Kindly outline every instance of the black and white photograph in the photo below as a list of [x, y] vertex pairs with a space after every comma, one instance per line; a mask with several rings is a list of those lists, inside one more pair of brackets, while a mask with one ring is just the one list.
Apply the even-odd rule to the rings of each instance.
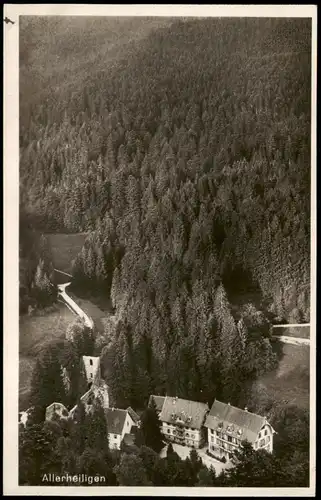
[[[6, 134], [5, 173], [8, 189], [16, 168], [16, 203], [7, 193], [6, 214], [15, 209], [17, 221], [6, 226], [7, 243], [16, 227], [17, 250], [6, 249], [7, 260], [6, 277], [17, 267], [17, 306], [5, 328], [5, 364], [16, 370], [17, 387], [11, 387], [6, 397], [17, 397], [7, 425], [17, 435], [10, 453], [16, 452], [16, 492], [45, 494], [50, 490], [76, 496], [122, 491], [144, 495], [215, 495], [250, 488], [258, 493], [291, 490], [293, 495], [310, 496], [315, 484], [315, 256], [315, 126], [314, 89], [316, 85], [313, 27], [317, 10], [292, 7], [286, 16], [273, 5], [266, 15], [250, 14], [252, 6], [244, 6], [239, 16], [228, 5], [224, 14], [205, 5], [198, 16], [196, 6], [164, 6], [142, 6], [135, 15], [133, 5], [108, 11], [108, 6], [68, 6], [49, 5], [24, 11], [21, 5], [4, 13], [4, 39], [17, 38], [17, 114], [12, 141], [17, 145], [13, 167], [9, 168], [10, 145]], [[8, 82], [4, 99], [11, 99]]]

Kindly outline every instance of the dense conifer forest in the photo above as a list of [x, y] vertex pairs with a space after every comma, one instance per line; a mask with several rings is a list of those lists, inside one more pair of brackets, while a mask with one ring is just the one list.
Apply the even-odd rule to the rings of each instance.
[[[310, 250], [310, 150], [311, 22], [307, 19], [131, 19], [91, 18], [89, 22], [79, 18], [22, 18], [20, 24], [20, 220], [20, 295], [22, 312], [31, 304], [46, 305], [55, 299], [48, 281], [53, 268], [46, 233], [89, 233], [71, 268], [76, 287], [111, 296], [116, 326], [105, 332], [108, 342], [102, 352], [105, 373], [116, 406], [144, 408], [150, 394], [169, 394], [211, 403], [214, 397], [237, 405], [244, 403], [246, 385], [278, 364], [270, 339], [272, 322], [309, 322]], [[110, 477], [120, 485], [126, 469], [135, 466], [122, 457]], [[217, 482], [210, 472], [198, 470], [193, 484]], [[148, 458], [137, 453], [135, 471]], [[68, 437], [60, 437], [61, 445], [66, 445]], [[143, 481], [154, 481], [145, 474]]]

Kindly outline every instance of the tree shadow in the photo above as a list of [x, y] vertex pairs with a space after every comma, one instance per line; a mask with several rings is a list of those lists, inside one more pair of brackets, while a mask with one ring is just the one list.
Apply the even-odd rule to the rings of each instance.
[[267, 301], [264, 297], [260, 286], [257, 280], [255, 280], [251, 272], [240, 265], [237, 265], [233, 268], [225, 267], [222, 276], [223, 284], [227, 294], [229, 302], [233, 306], [242, 306], [250, 302], [254, 304], [258, 309], [262, 309], [262, 306], [267, 306]]
[[279, 340], [275, 338], [272, 338], [271, 341], [272, 348], [274, 353], [275, 353], [277, 360], [277, 364], [278, 362], [278, 365], [284, 356], [284, 344]]

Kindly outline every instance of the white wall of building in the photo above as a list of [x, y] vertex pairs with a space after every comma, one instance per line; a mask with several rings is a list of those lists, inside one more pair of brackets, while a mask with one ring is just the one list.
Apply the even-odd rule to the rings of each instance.
[[[182, 439], [182, 444], [185, 445], [198, 448], [200, 445], [201, 437], [201, 433], [199, 429], [196, 429], [185, 427], [183, 432], [184, 442]], [[166, 423], [167, 422], [162, 422], [161, 430], [165, 438], [171, 440], [175, 440], [176, 436], [174, 431], [179, 427], [174, 425]]]
[[109, 440], [109, 445], [110, 449], [120, 449], [121, 441], [121, 435], [119, 434], [114, 434], [110, 433], [108, 434]]
[[116, 434], [110, 433], [108, 434], [109, 438], [109, 447], [112, 449], [120, 449], [121, 443], [125, 435], [126, 434], [130, 434], [132, 428], [135, 424], [133, 420], [130, 416], [128, 412], [127, 412], [123, 428], [121, 434]]
[[261, 429], [258, 435], [258, 437], [254, 444], [254, 449], [264, 449], [272, 454], [273, 450], [273, 431], [271, 426], [267, 423], [261, 428]]
[[[224, 456], [228, 459], [228, 453], [232, 453], [234, 449], [238, 449], [241, 444], [242, 438], [237, 438], [226, 433], [226, 439], [218, 438], [216, 431], [208, 428], [208, 432], [207, 436], [208, 440], [208, 451], [214, 455]], [[267, 422], [261, 429], [258, 435], [257, 439], [253, 444], [253, 448], [256, 450], [260, 449], [264, 449], [272, 454], [273, 450], [273, 429]]]

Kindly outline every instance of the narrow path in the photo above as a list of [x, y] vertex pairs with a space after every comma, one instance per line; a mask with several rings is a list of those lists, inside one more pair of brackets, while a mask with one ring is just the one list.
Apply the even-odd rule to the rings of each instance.
[[304, 323], [300, 324], [284, 324], [278, 325], [280, 324], [274, 325], [273, 324], [273, 328], [284, 328], [301, 327], [305, 327], [310, 326], [310, 323]]
[[64, 272], [65, 271], [61, 271], [59, 270], [54, 268], [54, 272], [55, 271], [59, 273], [63, 274], [71, 278], [74, 277], [68, 273]]
[[293, 337], [287, 336], [273, 335], [272, 338], [277, 339], [282, 342], [285, 343], [287, 343], [295, 345], [305, 345], [310, 346], [310, 339]]
[[84, 321], [85, 325], [91, 329], [93, 329], [94, 325], [94, 323], [92, 319], [88, 316], [86, 314], [76, 303], [66, 292], [66, 288], [72, 283], [69, 283], [71, 282], [60, 285], [58, 285], [58, 296], [59, 296], [65, 301], [66, 305], [70, 308]]

